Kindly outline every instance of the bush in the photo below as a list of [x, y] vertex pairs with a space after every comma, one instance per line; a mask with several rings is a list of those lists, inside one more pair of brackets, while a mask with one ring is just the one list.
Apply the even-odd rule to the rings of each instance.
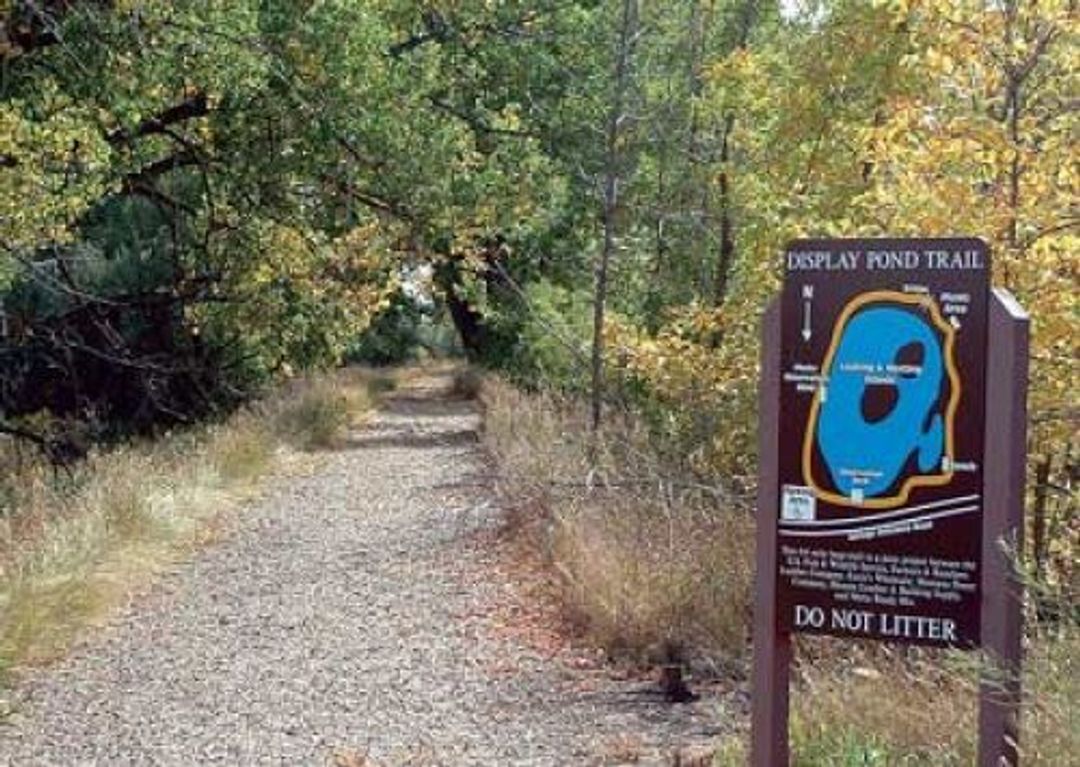
[[302, 449], [324, 449], [336, 447], [341, 444], [350, 421], [350, 399], [338, 384], [325, 381], [302, 381], [294, 387], [297, 392], [295, 399], [284, 408], [278, 417], [280, 435]]

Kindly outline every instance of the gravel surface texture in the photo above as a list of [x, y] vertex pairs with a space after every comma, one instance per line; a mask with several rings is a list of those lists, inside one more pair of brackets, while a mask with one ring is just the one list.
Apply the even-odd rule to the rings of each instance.
[[489, 614], [508, 589], [484, 562], [500, 513], [473, 480], [483, 469], [476, 437], [478, 418], [471, 404], [448, 397], [446, 378], [430, 377], [398, 390], [366, 427], [352, 434], [346, 448], [326, 456], [312, 476], [276, 479], [265, 499], [229, 515], [227, 536], [169, 574], [56, 665], [25, 677], [15, 694], [19, 713], [0, 729], [0, 764], [22, 765], [499, 765], [671, 764], [676, 748], [706, 740], [721, 728], [723, 702], [716, 694], [686, 705], [671, 705], [650, 694], [648, 683], [571, 665], [462, 616]]

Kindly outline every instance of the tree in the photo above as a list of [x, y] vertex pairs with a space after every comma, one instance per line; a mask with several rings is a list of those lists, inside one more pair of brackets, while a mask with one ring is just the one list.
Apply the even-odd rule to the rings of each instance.
[[[1078, 275], [1075, 255], [1080, 244], [1080, 171], [1075, 154], [1075, 138], [1080, 125], [1075, 100], [1078, 82], [1077, 52], [1080, 23], [1075, 2], [1065, 0], [1031, 3], [1007, 1], [990, 5], [972, 0], [964, 2], [914, 2], [901, 4], [895, 24], [905, 32], [911, 51], [905, 61], [909, 76], [919, 85], [887, 103], [886, 118], [867, 132], [868, 155], [874, 167], [873, 184], [860, 201], [860, 209], [875, 230], [918, 234], [971, 233], [988, 238], [993, 249], [995, 278], [1036, 311], [1033, 327], [1032, 408], [1042, 414], [1059, 410], [1073, 395], [1076, 381], [1072, 371], [1077, 355]], [[1058, 430], [1069, 429], [1068, 421], [1058, 422]]]
[[163, 421], [185, 421], [240, 400], [274, 371], [333, 361], [382, 304], [392, 284], [401, 213], [350, 174], [363, 157], [343, 127], [349, 114], [328, 96], [316, 110], [311, 99], [324, 68], [358, 69], [384, 57], [374, 16], [357, 26], [338, 27], [334, 8], [315, 13], [291, 3], [141, 3], [136, 6], [89, 3], [15, 3], [6, 11], [0, 154], [0, 271], [9, 287], [2, 299], [8, 326], [0, 344], [4, 386], [0, 390], [0, 423], [13, 432], [12, 420], [40, 409], [102, 422], [100, 428], [148, 428]]
[[604, 322], [608, 288], [609, 265], [616, 248], [616, 219], [619, 202], [619, 188], [626, 161], [622, 143], [626, 122], [631, 118], [626, 109], [628, 92], [632, 84], [634, 51], [638, 38], [637, 0], [622, 0], [616, 47], [614, 53], [614, 70], [606, 131], [603, 176], [603, 241], [595, 268], [593, 335], [591, 361], [591, 424], [594, 431], [600, 426], [603, 392]]

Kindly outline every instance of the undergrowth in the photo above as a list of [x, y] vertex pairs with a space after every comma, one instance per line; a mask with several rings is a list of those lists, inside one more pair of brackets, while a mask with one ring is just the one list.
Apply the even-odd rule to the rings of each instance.
[[393, 378], [387, 374], [374, 375], [362, 368], [351, 368], [339, 372], [336, 376], [303, 380], [293, 383], [276, 416], [277, 430], [279, 437], [302, 449], [313, 450], [340, 447], [349, 427], [355, 425], [357, 414], [365, 414], [370, 410], [375, 397], [393, 388]]
[[746, 650], [752, 568], [752, 520], [745, 502], [723, 485], [703, 482], [689, 472], [664, 462], [650, 446], [647, 430], [630, 419], [613, 417], [597, 435], [590, 435], [586, 409], [579, 403], [547, 394], [528, 394], [492, 378], [482, 386], [486, 445], [498, 462], [504, 501], [510, 508], [513, 523], [530, 536], [562, 578], [563, 597], [570, 617], [611, 655], [637, 663], [680, 661], [709, 673], [741, 666]]
[[[851, 649], [831, 640], [816, 640], [833, 645], [831, 651], [802, 658], [792, 690], [791, 741], [792, 763], [804, 767], [964, 767], [976, 763], [977, 695], [980, 661], [977, 656], [957, 652], [897, 651], [884, 647]], [[1019, 735], [1020, 763], [1048, 767], [1073, 764], [1080, 749], [1080, 722], [1076, 703], [1080, 698], [1080, 634], [1075, 623], [1033, 626], [1029, 631], [1023, 670], [1023, 706]], [[741, 735], [725, 738], [719, 745], [714, 763], [723, 767], [741, 767], [748, 762], [748, 722], [742, 722]]]

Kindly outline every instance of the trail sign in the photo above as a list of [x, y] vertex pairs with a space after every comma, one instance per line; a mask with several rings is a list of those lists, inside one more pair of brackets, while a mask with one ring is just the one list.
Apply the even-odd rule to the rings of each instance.
[[786, 254], [781, 309], [781, 359], [780, 422], [788, 427], [779, 446], [778, 613], [782, 630], [856, 636], [929, 644], [968, 645], [978, 644], [985, 368], [989, 259], [985, 244], [976, 240], [834, 240], [793, 242]]
[[778, 767], [788, 764], [787, 716], [792, 634], [809, 633], [954, 647], [980, 647], [999, 665], [980, 689], [979, 765], [1016, 765], [1022, 591], [1005, 544], [1020, 547], [1024, 490], [1028, 317], [1007, 292], [990, 288], [990, 256], [981, 240], [957, 239], [810, 240], [793, 242], [786, 251], [784, 289], [764, 317], [762, 332], [755, 593], [752, 765]]

